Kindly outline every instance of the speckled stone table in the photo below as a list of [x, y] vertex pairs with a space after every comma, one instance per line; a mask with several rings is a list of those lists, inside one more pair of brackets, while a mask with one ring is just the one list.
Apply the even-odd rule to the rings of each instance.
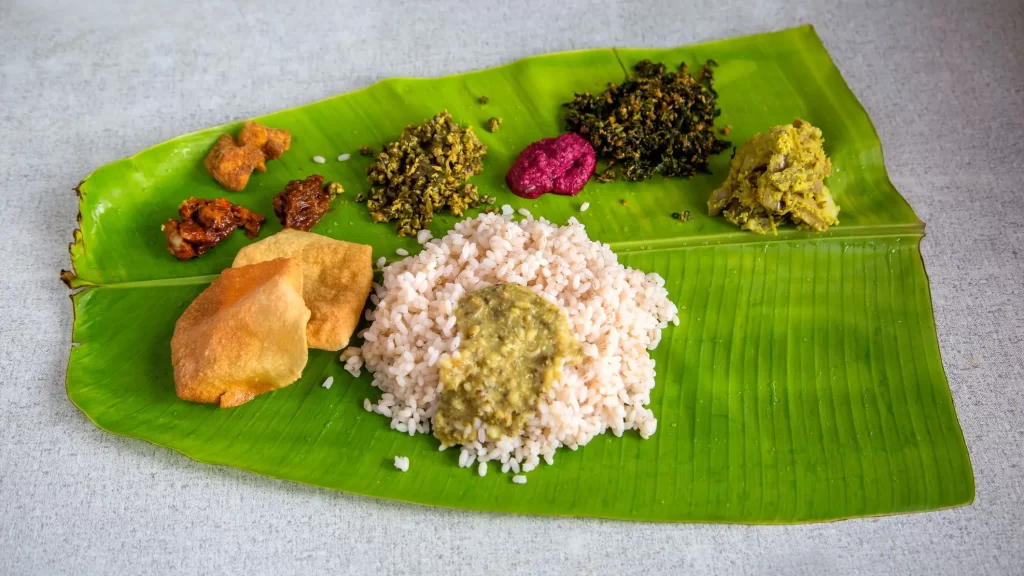
[[[741, 574], [1021, 574], [1024, 570], [1024, 73], [1024, 5], [1018, 0], [999, 2], [906, 1], [786, 2], [722, 0], [714, 2], [550, 0], [487, 3], [174, 0], [163, 2], [2, 0], [0, 12], [0, 574], [373, 574], [682, 574], [711, 572]], [[75, 223], [76, 199], [70, 190], [94, 168], [184, 132], [312, 101], [397, 75], [439, 75], [491, 66], [532, 54], [587, 47], [667, 46], [789, 27], [812, 22], [879, 130], [893, 182], [929, 227], [922, 249], [931, 281], [943, 359], [976, 474], [977, 500], [968, 507], [933, 513], [787, 527], [649, 524], [467, 513], [408, 505], [331, 492], [198, 463], [169, 450], [101, 432], [67, 400], [64, 387], [73, 312], [57, 271], [69, 264], [66, 247]]]

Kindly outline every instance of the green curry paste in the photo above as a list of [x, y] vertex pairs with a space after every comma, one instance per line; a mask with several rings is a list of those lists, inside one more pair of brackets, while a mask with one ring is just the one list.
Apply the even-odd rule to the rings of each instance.
[[440, 407], [434, 418], [434, 434], [446, 445], [467, 444], [478, 438], [476, 420], [489, 440], [518, 436], [527, 421], [537, 410], [538, 402], [561, 376], [563, 364], [576, 364], [581, 359], [581, 346], [570, 332], [567, 318], [562, 310], [524, 286], [516, 284], [501, 284], [473, 292], [462, 297], [456, 310], [457, 324], [462, 340], [457, 356], [442, 360], [439, 370], [442, 391]]

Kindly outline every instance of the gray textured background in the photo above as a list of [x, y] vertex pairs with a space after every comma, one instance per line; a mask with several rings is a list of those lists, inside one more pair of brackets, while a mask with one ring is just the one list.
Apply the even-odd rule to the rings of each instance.
[[[822, 574], [1024, 573], [1024, 203], [1024, 2], [888, 2], [798, 3], [734, 1], [682, 2], [530, 1], [521, 6], [466, 3], [277, 1], [261, 7], [221, 0], [138, 3], [0, 1], [0, 574], [115, 573], [466, 573], [595, 574], [700, 572]], [[935, 513], [790, 527], [644, 524], [451, 512], [346, 495], [196, 463], [172, 451], [100, 432], [70, 403], [63, 388], [72, 319], [67, 291], [58, 281], [77, 211], [71, 188], [94, 168], [184, 132], [312, 101], [395, 75], [441, 75], [499, 64], [527, 55], [576, 48], [621, 45], [666, 46], [782, 28], [812, 22], [879, 130], [892, 180], [929, 227], [922, 249], [931, 280], [943, 358], [976, 473], [977, 499], [970, 507]]]

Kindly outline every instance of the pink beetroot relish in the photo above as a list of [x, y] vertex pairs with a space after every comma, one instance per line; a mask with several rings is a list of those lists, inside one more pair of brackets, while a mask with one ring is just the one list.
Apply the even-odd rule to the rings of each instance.
[[522, 151], [506, 175], [506, 181], [511, 190], [518, 196], [529, 199], [534, 199], [545, 193], [574, 196], [579, 193], [594, 172], [596, 161], [595, 151], [587, 140], [575, 133], [570, 133], [554, 138], [543, 139], [530, 145]]

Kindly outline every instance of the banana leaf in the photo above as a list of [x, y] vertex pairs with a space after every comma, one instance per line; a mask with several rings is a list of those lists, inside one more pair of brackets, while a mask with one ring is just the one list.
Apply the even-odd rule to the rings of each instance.
[[[225, 193], [206, 175], [201, 161], [219, 134], [240, 128], [237, 122], [185, 135], [98, 169], [80, 185], [80, 225], [71, 247], [73, 270], [62, 275], [74, 292], [75, 323], [66, 386], [72, 402], [103, 429], [169, 447], [197, 460], [338, 490], [423, 504], [488, 511], [660, 521], [803, 522], [936, 509], [969, 503], [975, 494], [971, 465], [941, 362], [927, 279], [919, 249], [925, 227], [887, 179], [879, 138], [811, 26], [673, 49], [599, 49], [533, 57], [492, 69], [436, 79], [390, 79], [365, 89], [257, 119], [294, 133], [293, 148], [239, 193]], [[602, 436], [576, 451], [564, 449], [520, 486], [494, 471], [485, 477], [457, 466], [457, 450], [439, 451], [436, 438], [395, 433], [384, 417], [363, 411], [363, 398], [379, 398], [367, 374], [353, 379], [332, 353], [313, 351], [300, 382], [231, 410], [179, 401], [173, 387], [169, 342], [176, 318], [248, 241], [238, 233], [201, 259], [181, 263], [169, 256], [159, 227], [187, 196], [224, 197], [270, 216], [263, 235], [277, 232], [270, 201], [288, 180], [319, 172], [348, 190], [313, 231], [374, 246], [374, 258], [420, 249], [413, 239], [396, 237], [392, 226], [371, 223], [364, 205], [352, 199], [366, 188], [367, 158], [354, 154], [361, 145], [379, 146], [444, 108], [461, 123], [474, 125], [489, 150], [484, 173], [474, 179], [482, 193], [560, 223], [579, 217], [593, 238], [610, 244], [625, 265], [660, 274], [680, 310], [681, 324], [668, 329], [655, 352], [658, 374], [651, 405], [660, 424], [653, 438]], [[756, 236], [706, 214], [706, 197], [727, 174], [729, 153], [714, 158], [711, 176], [588, 185], [579, 196], [522, 200], [509, 193], [502, 178], [519, 151], [533, 141], [562, 132], [562, 106], [575, 92], [603, 90], [608, 82], [621, 82], [639, 59], [696, 65], [709, 58], [717, 59], [716, 86], [731, 140], [738, 144], [771, 126], [802, 118], [823, 129], [835, 170], [828, 183], [842, 209], [841, 224], [820, 235], [785, 228], [776, 236]], [[430, 230], [439, 237], [457, 221], [448, 215], [435, 218]], [[404, 474], [391, 465], [395, 455], [409, 456], [412, 468]], [[492, 115], [505, 119], [499, 133], [481, 128]], [[686, 209], [696, 218], [684, 224], [669, 215]], [[345, 163], [333, 159], [345, 151], [354, 155]], [[331, 389], [320, 386], [329, 375], [335, 379]]]

